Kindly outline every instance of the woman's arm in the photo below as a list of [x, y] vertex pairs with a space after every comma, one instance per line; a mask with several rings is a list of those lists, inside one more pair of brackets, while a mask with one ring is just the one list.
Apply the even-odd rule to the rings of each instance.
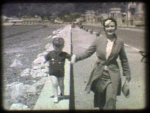
[[88, 49], [84, 52], [80, 54], [75, 55], [76, 57], [76, 62], [82, 60], [91, 56], [96, 50], [96, 41], [95, 39]]
[[122, 45], [119, 55], [120, 59], [123, 71], [123, 76], [127, 76], [126, 77], [128, 80], [129, 82], [131, 78], [131, 74], [129, 65], [128, 61], [124, 47], [124, 43], [122, 41]]

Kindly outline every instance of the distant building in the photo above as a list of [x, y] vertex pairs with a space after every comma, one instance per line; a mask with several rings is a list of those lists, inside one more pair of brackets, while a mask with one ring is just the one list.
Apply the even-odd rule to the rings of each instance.
[[36, 15], [35, 17], [29, 16], [23, 16], [22, 15], [21, 20], [23, 20], [22, 25], [38, 25], [42, 23], [42, 18], [41, 17]]
[[137, 9], [135, 14], [137, 14], [142, 17], [143, 16], [145, 16], [145, 5], [142, 3], [137, 3]]
[[16, 18], [9, 17], [2, 15], [1, 17], [2, 21], [2, 25], [5, 26], [9, 26], [14, 25], [13, 21], [12, 23], [11, 20], [15, 20]]
[[121, 14], [121, 8], [117, 7], [115, 8], [110, 8], [109, 11], [109, 17], [116, 19], [118, 25], [122, 25], [122, 14], [121, 16], [122, 12]]
[[145, 18], [145, 11], [144, 4], [142, 3], [136, 2], [132, 2], [128, 4], [128, 15], [129, 19], [131, 19], [135, 17], [141, 17], [142, 19], [143, 15]]
[[1, 16], [2, 22], [6, 22], [8, 18], [9, 17], [7, 17], [4, 15]]
[[108, 13], [101, 13], [100, 16], [101, 18], [105, 19], [109, 17]]
[[85, 18], [85, 14], [81, 14], [81, 17], [80, 18], [84, 19], [81, 21], [85, 22], [86, 21]]
[[141, 25], [142, 23], [144, 26], [145, 22], [144, 23], [145, 19], [145, 7], [143, 3], [135, 2], [130, 2], [128, 5], [128, 11], [127, 15], [128, 17], [128, 21], [130, 21], [130, 24], [133, 25], [139, 24], [139, 21]]
[[57, 17], [54, 21], [54, 23], [61, 24], [64, 22], [59, 18]]
[[15, 17], [7, 17], [3, 15], [2, 17], [2, 21], [4, 24], [2, 25], [47, 25], [51, 22], [48, 20], [49, 19], [45, 17], [42, 21], [42, 18], [41, 17], [36, 15], [34, 16], [28, 16], [26, 15], [19, 18]]
[[80, 14], [81, 16], [75, 20], [75, 23], [81, 23], [86, 22], [86, 18], [85, 14]]
[[97, 16], [98, 22], [101, 22], [99, 23], [103, 24], [103, 20], [109, 17], [108, 13], [101, 13]]
[[85, 19], [86, 23], [95, 23], [96, 21], [95, 16], [95, 12], [92, 10], [87, 10], [85, 13]]
[[88, 23], [92, 24], [95, 23], [93, 24], [100, 23], [102, 24], [103, 20], [107, 18], [108, 18], [109, 14], [108, 16], [108, 13], [96, 13], [96, 12], [92, 10], [88, 10], [84, 13], [86, 14], [83, 16], [85, 22]]
[[84, 20], [85, 20], [83, 16], [81, 16], [81, 17], [76, 19], [76, 21], [77, 23], [84, 22]]
[[49, 18], [51, 17], [47, 16], [44, 16], [42, 19], [42, 24], [50, 24], [50, 19]]
[[109, 11], [109, 17], [115, 18], [121, 15], [121, 8], [110, 8]]
[[14, 17], [10, 17], [6, 20], [10, 23], [14, 23], [14, 25], [21, 25], [23, 21], [24, 20], [19, 19], [21, 18]]

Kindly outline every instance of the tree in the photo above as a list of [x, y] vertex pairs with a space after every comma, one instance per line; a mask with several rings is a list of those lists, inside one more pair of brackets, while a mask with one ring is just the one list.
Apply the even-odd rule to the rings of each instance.
[[56, 15], [56, 16], [60, 14], [67, 15], [77, 13], [85, 13], [86, 10], [91, 10], [98, 11], [100, 8], [100, 12], [103, 13], [108, 13], [109, 9], [109, 8], [114, 7], [120, 7], [124, 10], [123, 11], [127, 10], [124, 7], [124, 5], [121, 6], [121, 3], [116, 3], [118, 2], [110, 3], [112, 2], [107, 3], [101, 2], [103, 3], [12, 3], [4, 4], [2, 7], [2, 13], [7, 16], [14, 16], [31, 15], [37, 15], [41, 16], [48, 15]]

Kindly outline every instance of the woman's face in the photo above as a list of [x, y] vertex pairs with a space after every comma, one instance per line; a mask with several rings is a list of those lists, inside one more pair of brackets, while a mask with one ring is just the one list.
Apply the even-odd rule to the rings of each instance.
[[107, 35], [114, 35], [115, 33], [116, 28], [115, 27], [115, 23], [113, 21], [109, 20], [108, 19], [105, 23], [105, 31]]

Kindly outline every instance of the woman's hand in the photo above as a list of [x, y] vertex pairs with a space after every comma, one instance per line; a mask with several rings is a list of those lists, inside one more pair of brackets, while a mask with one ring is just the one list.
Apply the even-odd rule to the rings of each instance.
[[90, 93], [91, 89], [90, 87], [86, 87], [85, 90], [86, 93]]
[[73, 65], [76, 61], [76, 55], [73, 54], [71, 58], [71, 64]]
[[127, 75], [126, 78], [126, 79], [129, 83], [131, 79], [131, 75]]

